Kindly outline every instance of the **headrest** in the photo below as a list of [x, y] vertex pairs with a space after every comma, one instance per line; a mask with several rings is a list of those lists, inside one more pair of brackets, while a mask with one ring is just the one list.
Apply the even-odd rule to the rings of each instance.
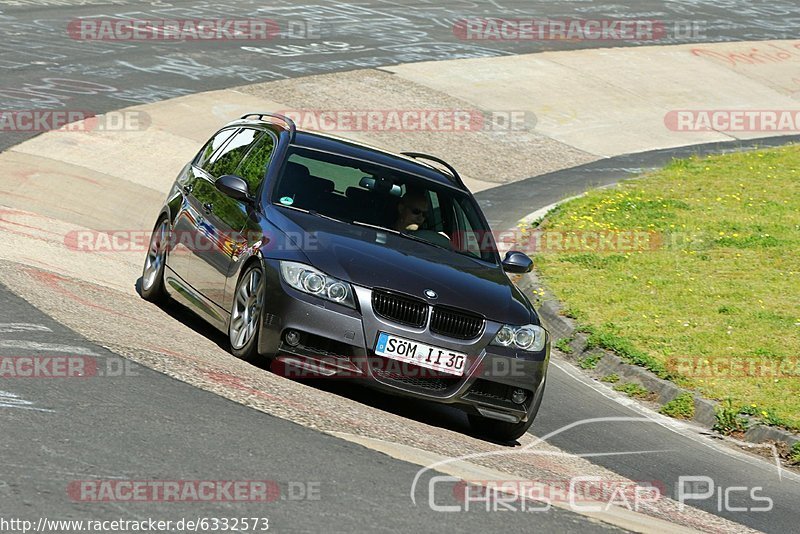
[[349, 198], [359, 200], [374, 197], [374, 194], [367, 190], [357, 187], [353, 186], [349, 186], [345, 191], [345, 195]]
[[310, 173], [309, 169], [305, 166], [301, 164], [293, 162], [288, 162], [284, 174], [285, 177], [289, 177], [290, 180], [306, 180], [310, 177]]

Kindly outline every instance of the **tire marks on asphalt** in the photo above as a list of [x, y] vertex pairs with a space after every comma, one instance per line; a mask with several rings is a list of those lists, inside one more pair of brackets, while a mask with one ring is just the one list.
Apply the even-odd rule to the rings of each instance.
[[51, 329], [43, 325], [20, 323], [0, 323], [0, 333], [26, 332], [24, 331], [33, 332], [52, 332]]
[[0, 348], [9, 348], [41, 352], [63, 353], [72, 355], [91, 356], [99, 357], [99, 354], [92, 350], [84, 347], [54, 343], [49, 343], [11, 339], [7, 340], [3, 339], [0, 342]]
[[8, 408], [28, 410], [43, 412], [55, 413], [55, 410], [36, 407], [34, 402], [26, 400], [14, 393], [0, 390], [0, 408]]
[[[28, 339], [6, 339], [4, 335], [0, 340], [0, 359], [5, 356], [3, 349], [13, 349], [17, 351], [30, 351], [38, 354], [47, 353], [55, 353], [85, 356], [100, 356], [97, 352], [87, 347], [41, 341], [35, 341]], [[0, 408], [28, 410], [45, 413], [57, 413], [54, 409], [38, 407], [35, 402], [24, 398], [18, 393], [8, 391], [11, 381], [0, 375], [0, 383], [5, 389], [0, 391]], [[0, 334], [10, 334], [15, 337], [19, 334], [37, 335], [35, 334], [55, 335], [50, 327], [40, 324], [30, 323], [0, 323]]]

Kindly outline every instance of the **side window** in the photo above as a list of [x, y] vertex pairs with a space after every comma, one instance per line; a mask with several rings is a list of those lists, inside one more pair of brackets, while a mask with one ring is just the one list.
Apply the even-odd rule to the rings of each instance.
[[247, 182], [251, 193], [256, 191], [263, 180], [266, 170], [274, 151], [275, 145], [275, 139], [270, 133], [264, 133], [260, 138], [239, 165], [235, 173]]
[[220, 150], [214, 153], [208, 161], [202, 167], [206, 172], [214, 178], [218, 178], [223, 175], [235, 173], [236, 169], [246, 153], [256, 141], [262, 133], [257, 130], [246, 128], [238, 131], [234, 137]]
[[491, 236], [488, 232], [476, 230], [479, 226], [474, 225], [473, 221], [477, 222], [477, 216], [472, 205], [466, 201], [459, 201], [454, 199], [453, 206], [456, 231], [459, 236], [457, 250], [467, 253], [479, 258], [490, 259], [492, 253]]
[[210, 140], [199, 155], [195, 163], [199, 167], [203, 169], [213, 154], [225, 144], [237, 130], [236, 128], [232, 128], [221, 131]]

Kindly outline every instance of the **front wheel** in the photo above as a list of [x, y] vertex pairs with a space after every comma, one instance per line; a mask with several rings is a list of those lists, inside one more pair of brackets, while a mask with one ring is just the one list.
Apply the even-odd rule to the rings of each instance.
[[151, 302], [160, 302], [166, 299], [166, 292], [164, 286], [164, 273], [170, 233], [169, 222], [166, 217], [162, 217], [157, 224], [151, 237], [150, 243], [143, 270], [141, 286], [141, 296], [145, 299]]
[[259, 264], [254, 264], [241, 276], [237, 286], [232, 307], [229, 328], [229, 339], [232, 353], [238, 358], [248, 361], [255, 360], [258, 356], [258, 340], [260, 332], [261, 316], [264, 303], [264, 294], [265, 278], [263, 269]]

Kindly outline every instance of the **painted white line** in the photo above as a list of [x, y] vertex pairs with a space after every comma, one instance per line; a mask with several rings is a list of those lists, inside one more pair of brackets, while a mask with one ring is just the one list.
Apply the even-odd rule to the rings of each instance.
[[[568, 376], [606, 398], [638, 413], [648, 420], [643, 422], [656, 424], [670, 431], [716, 451], [759, 468], [771, 470], [773, 466], [765, 460], [719, 444], [700, 434], [700, 432], [708, 432], [705, 428], [685, 422], [680, 422], [658, 413], [619, 393], [604, 385], [598, 383], [567, 362], [557, 361], [551, 357], [550, 363], [562, 371]], [[778, 479], [788, 478], [800, 483], [800, 476], [791, 471], [784, 469], [778, 463], [777, 470]], [[755, 444], [729, 439], [725, 439], [730, 443], [747, 446], [758, 446]]]
[[43, 325], [23, 323], [0, 323], [0, 333], [7, 333], [28, 331], [37, 332], [52, 332], [51, 329]]
[[0, 340], [0, 348], [12, 348], [26, 350], [45, 352], [50, 352], [65, 353], [77, 355], [94, 356], [101, 356], [90, 349], [82, 347], [76, 346], [57, 344], [26, 341], [20, 340]]
[[4, 391], [0, 391], [0, 408], [6, 408], [23, 409], [44, 412], [54, 413], [54, 410], [35, 407], [33, 402], [22, 399], [19, 395]]

